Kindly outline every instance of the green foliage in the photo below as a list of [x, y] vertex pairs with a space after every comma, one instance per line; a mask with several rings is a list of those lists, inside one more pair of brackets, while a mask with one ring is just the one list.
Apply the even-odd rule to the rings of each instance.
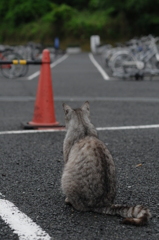
[[90, 11], [77, 12], [70, 20], [70, 21], [65, 22], [66, 29], [68, 29], [68, 31], [71, 35], [71, 32], [75, 37], [80, 38], [78, 37], [87, 38], [94, 34], [98, 34], [103, 35], [103, 29], [105, 28], [106, 22], [107, 22], [109, 18], [109, 14], [114, 10], [112, 9], [108, 9], [107, 11], [103, 11], [89, 12]]
[[0, 16], [1, 20], [0, 31], [0, 38], [1, 42], [13, 41], [22, 42], [26, 41], [53, 42], [53, 38], [58, 35], [61, 39], [70, 38], [82, 41], [88, 39], [91, 35], [96, 34], [100, 35], [104, 40], [109, 39], [119, 40], [123, 38], [128, 38], [139, 35], [137, 36], [148, 34], [159, 35], [159, 30], [158, 26], [159, 22], [158, 10], [159, 6], [159, 0], [121, 0], [123, 1], [115, 0], [66, 0], [65, 2], [62, 0], [17, 0], [0, 0]]
[[55, 4], [51, 4], [51, 11], [50, 11], [45, 15], [42, 17], [43, 21], [55, 23], [59, 21], [63, 21], [62, 22], [69, 20], [73, 15], [73, 14], [77, 11], [72, 8], [64, 4], [60, 5]]
[[[7, 10], [5, 15], [3, 17], [4, 22], [6, 22], [11, 25], [16, 26], [27, 23], [31, 21], [36, 21], [41, 17], [48, 11], [50, 7], [50, 3], [49, 0], [42, 1], [40, 0], [33, 0], [35, 1], [29, 0], [25, 1], [21, 0], [11, 0], [9, 1], [5, 1], [5, 3], [8, 2], [10, 2], [9, 3], [6, 9]], [[3, 8], [1, 9], [0, 7], [0, 16], [4, 10]]]
[[79, 10], [87, 9], [89, 4], [89, 0], [88, 1], [84, 0], [64, 0], [66, 1], [60, 0], [52, 0], [51, 2], [58, 4], [58, 5], [65, 4]]
[[[152, 0], [143, 0], [145, 1], [141, 0], [129, 0], [129, 1], [127, 0], [126, 2], [126, 6], [125, 6], [128, 11], [132, 10], [133, 8], [133, 11], [138, 12], [143, 10], [144, 9], [145, 9], [151, 5], [152, 5], [151, 2], [152, 4]], [[153, 5], [155, 5], [154, 2]]]
[[101, 1], [99, 0], [91, 0], [89, 3], [89, 8], [93, 10], [100, 9]]

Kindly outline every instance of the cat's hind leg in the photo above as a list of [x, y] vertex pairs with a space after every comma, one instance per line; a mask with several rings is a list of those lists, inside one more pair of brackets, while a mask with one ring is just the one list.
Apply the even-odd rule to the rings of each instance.
[[67, 196], [65, 199], [65, 203], [68, 204], [72, 205], [76, 210], [81, 211], [88, 211], [91, 209], [85, 205], [82, 201], [78, 194], [73, 194], [73, 196]]
[[67, 196], [65, 199], [65, 204], [71, 205], [70, 201], [69, 200]]

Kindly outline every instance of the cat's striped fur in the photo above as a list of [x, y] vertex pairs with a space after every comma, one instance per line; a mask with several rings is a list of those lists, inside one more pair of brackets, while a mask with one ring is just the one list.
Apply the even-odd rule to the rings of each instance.
[[105, 144], [98, 138], [96, 129], [90, 120], [89, 102], [85, 102], [81, 108], [73, 109], [70, 106], [63, 104], [65, 115], [65, 119], [67, 131], [64, 141], [63, 147], [64, 159], [64, 168], [61, 181], [62, 190], [66, 197], [65, 201], [70, 204], [76, 209], [80, 211], [91, 211], [104, 214], [117, 215], [124, 217], [123, 223], [127, 224], [140, 225], [146, 224], [151, 216], [149, 209], [140, 205], [134, 207], [130, 207], [121, 205], [115, 205], [113, 204], [116, 192], [116, 184], [115, 167], [113, 159]]

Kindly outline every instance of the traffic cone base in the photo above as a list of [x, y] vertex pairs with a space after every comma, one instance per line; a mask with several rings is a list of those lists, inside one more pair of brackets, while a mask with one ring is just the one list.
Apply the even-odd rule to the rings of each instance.
[[23, 123], [22, 125], [24, 130], [25, 129], [38, 129], [40, 130], [45, 129], [49, 129], [64, 130], [65, 128], [65, 126], [64, 125], [60, 125], [57, 121], [55, 126], [55, 124], [51, 124], [45, 125], [47, 124], [43, 125], [40, 125], [30, 122], [26, 123]]
[[30, 125], [35, 126], [41, 126], [45, 127], [46, 125], [46, 127], [51, 126], [59, 126], [59, 122], [49, 123], [39, 124], [35, 122], [31, 121], [27, 123]]
[[55, 127], [51, 128], [53, 127], [44, 128], [40, 127], [36, 128], [39, 130], [45, 130], [43, 129], [47, 130], [60, 131], [65, 131], [66, 130], [65, 126], [59, 126], [61, 127], [57, 126]]

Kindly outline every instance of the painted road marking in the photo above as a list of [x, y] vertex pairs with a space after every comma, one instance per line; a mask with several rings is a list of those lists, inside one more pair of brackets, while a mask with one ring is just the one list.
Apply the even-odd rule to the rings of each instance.
[[58, 64], [65, 60], [68, 56], [66, 53], [65, 55], [60, 58], [56, 61], [51, 64], [50, 67], [52, 68], [56, 66]]
[[151, 125], [145, 125], [131, 126], [126, 126], [112, 127], [98, 127], [97, 129], [98, 131], [113, 130], [125, 130], [140, 129], [146, 129], [159, 128], [159, 124], [155, 124]]
[[98, 70], [101, 74], [105, 81], [106, 80], [110, 80], [109, 76], [107, 74], [103, 69], [98, 63], [93, 56], [93, 54], [91, 53], [89, 53], [89, 57], [92, 62], [94, 65]]
[[[68, 56], [66, 53], [65, 55], [60, 58], [51, 64], [50, 65], [51, 68], [55, 67], [55, 66], [65, 60]], [[34, 79], [35, 77], [39, 76], [40, 72], [41, 71], [38, 71], [28, 77], [27, 79], [30, 80]]]
[[1, 130], [0, 135], [11, 134], [23, 134], [28, 133], [26, 134], [31, 133], [39, 133], [54, 132], [61, 132], [66, 131], [66, 130], [62, 128], [63, 129], [59, 129], [55, 128], [56, 129], [51, 129], [37, 130], [22, 130], [8, 131], [2, 131]]
[[9, 201], [4, 199], [0, 199], [0, 216], [6, 224], [10, 225], [9, 226], [13, 231], [13, 232], [19, 236], [19, 240], [51, 240], [51, 238], [46, 232], [42, 230], [40, 226], [39, 226], [34, 222], [26, 215], [19, 210], [14, 204]]
[[[97, 127], [96, 129], [99, 131], [103, 131], [107, 130], [111, 131], [116, 130], [130, 130], [135, 129], [133, 130], [142, 129], [152, 129], [159, 128], [159, 124], [154, 124], [150, 125], [144, 125], [130, 126], [108, 127]], [[27, 133], [25, 134], [32, 133], [39, 133], [56, 132], [64, 132], [67, 130], [62, 128], [61, 129], [55, 128], [56, 129], [52, 129], [36, 130], [24, 130], [2, 131], [1, 130], [0, 135], [19, 134], [23, 134]]]
[[[61, 96], [58, 96], [54, 97], [55, 101], [76, 101], [78, 102], [83, 101], [106, 101], [129, 102], [148, 102], [157, 103], [159, 102], [159, 98], [139, 97], [87, 97], [80, 97], [72, 96], [74, 97]], [[0, 101], [12, 102], [14, 101], [18, 102], [23, 101], [34, 101], [35, 99], [35, 97], [27, 96], [0, 96]]]
[[[54, 101], [75, 101], [79, 102], [82, 101], [82, 102], [87, 100], [88, 101], [106, 101], [129, 102], [148, 102], [157, 103], [159, 102], [159, 98], [139, 97], [87, 97], [89, 96], [84, 97], [80, 97], [72, 96], [74, 97], [61, 96], [57, 96], [53, 98], [56, 100]], [[12, 102], [14, 101], [18, 102], [23, 101], [34, 101], [35, 99], [35, 97], [27, 96], [0, 96], [0, 101]]]

